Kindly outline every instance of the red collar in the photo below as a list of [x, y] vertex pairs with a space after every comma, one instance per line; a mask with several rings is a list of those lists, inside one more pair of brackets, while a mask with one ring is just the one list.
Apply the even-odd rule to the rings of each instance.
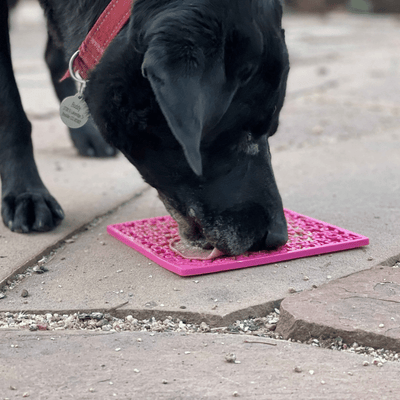
[[[100, 16], [84, 40], [79, 48], [79, 53], [73, 62], [73, 70], [78, 72], [81, 77], [86, 80], [90, 71], [98, 64], [104, 52], [110, 43], [117, 35], [128, 20], [131, 14], [132, 5], [135, 0], [112, 0]], [[61, 79], [61, 81], [71, 76], [68, 70]]]

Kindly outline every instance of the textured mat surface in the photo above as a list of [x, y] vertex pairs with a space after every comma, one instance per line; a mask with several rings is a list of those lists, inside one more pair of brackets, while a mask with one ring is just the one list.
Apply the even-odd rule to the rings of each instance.
[[161, 266], [181, 276], [197, 275], [274, 263], [298, 258], [351, 249], [364, 246], [369, 244], [369, 238], [318, 220], [285, 209], [285, 215], [288, 225], [289, 240], [286, 245], [276, 250], [270, 251], [247, 252], [243, 255], [233, 257], [223, 256], [212, 259], [186, 259], [178, 250], [180, 240], [177, 223], [169, 216], [165, 216], [111, 225], [107, 226], [107, 232], [123, 243], [138, 251]]

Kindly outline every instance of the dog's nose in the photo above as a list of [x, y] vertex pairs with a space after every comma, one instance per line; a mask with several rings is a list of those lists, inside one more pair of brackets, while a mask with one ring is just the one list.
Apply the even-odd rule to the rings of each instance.
[[284, 232], [268, 232], [265, 241], [265, 245], [267, 250], [270, 250], [275, 249], [281, 246], [285, 245], [288, 239], [288, 234]]
[[250, 252], [254, 252], [266, 250], [273, 250], [285, 245], [288, 240], [287, 224], [285, 219], [281, 219], [279, 224], [277, 223], [270, 226], [263, 238], [255, 243], [253, 245], [249, 250]]
[[267, 250], [272, 250], [284, 245], [288, 240], [288, 233], [286, 220], [283, 214], [279, 219], [275, 221], [268, 231], [265, 240], [264, 244]]

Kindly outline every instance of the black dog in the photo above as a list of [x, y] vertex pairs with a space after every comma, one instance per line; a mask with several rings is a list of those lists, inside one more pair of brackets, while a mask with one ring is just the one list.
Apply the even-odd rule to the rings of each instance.
[[[94, 121], [106, 142], [118, 149], [134, 164], [148, 183], [156, 188], [167, 209], [180, 225], [180, 234], [192, 244], [206, 248], [214, 247], [229, 255], [283, 245], [287, 240], [287, 229], [281, 200], [272, 171], [268, 140], [277, 130], [279, 114], [284, 101], [289, 63], [281, 24], [282, 8], [279, 0], [136, 0], [129, 21], [109, 46], [100, 62], [91, 73], [84, 94]], [[37, 171], [33, 157], [29, 123], [22, 108], [11, 65], [7, 24], [7, 0], [0, 0], [0, 170], [2, 182], [2, 214], [4, 222], [11, 230], [21, 232], [50, 230], [63, 218], [62, 209], [44, 186]], [[71, 79], [58, 83], [67, 68], [67, 63], [110, 0], [40, 0], [47, 16], [49, 36], [46, 58], [59, 99], [77, 92]], [[79, 129], [74, 141], [81, 153], [91, 155], [111, 155], [112, 150], [96, 132], [92, 124]]]

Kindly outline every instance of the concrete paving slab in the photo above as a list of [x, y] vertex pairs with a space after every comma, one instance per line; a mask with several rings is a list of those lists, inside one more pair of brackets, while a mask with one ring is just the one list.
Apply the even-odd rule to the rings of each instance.
[[312, 338], [333, 339], [341, 337], [345, 343], [351, 344], [355, 342], [362, 346], [372, 346], [396, 351], [400, 351], [400, 262], [390, 266], [380, 266], [342, 278], [321, 286], [320, 288], [294, 295], [284, 300], [281, 304], [281, 316], [276, 330], [285, 338], [306, 341]]
[[[374, 398], [394, 400], [398, 398], [400, 362], [388, 362], [379, 367], [372, 365], [372, 357], [317, 348], [295, 343], [261, 339], [254, 341], [274, 344], [246, 343], [252, 337], [239, 335], [191, 334], [150, 334], [146, 332], [110, 334], [68, 333], [36, 333], [5, 331], [0, 338], [0, 351], [2, 362], [0, 366], [0, 391], [3, 397], [12, 399], [24, 396], [43, 399], [106, 399], [110, 398], [127, 399], [228, 399], [237, 397], [247, 399], [359, 399]], [[226, 354], [235, 353], [238, 363], [226, 363]], [[368, 360], [371, 364], [367, 366], [362, 365]], [[297, 367], [299, 372], [293, 371]]]
[[[400, 196], [397, 177], [400, 166], [399, 152], [400, 141], [393, 139], [391, 133], [379, 137], [371, 136], [362, 141], [350, 140], [333, 146], [325, 145], [314, 148], [280, 152], [274, 156], [274, 165], [285, 206], [302, 213], [368, 236], [371, 244], [365, 248], [276, 264], [195, 277], [183, 278], [165, 270], [138, 253], [106, 234], [106, 225], [166, 214], [153, 189], [128, 205], [124, 206], [59, 251], [47, 265], [50, 270], [47, 274], [31, 276], [15, 289], [6, 293], [8, 297], [0, 303], [0, 311], [65, 312], [113, 309], [126, 302], [116, 313], [120, 315], [132, 314], [141, 318], [152, 316], [161, 317], [171, 315], [198, 322], [205, 321], [214, 325], [228, 324], [235, 320], [252, 316], [263, 316], [274, 309], [282, 299], [288, 296], [290, 286], [301, 291], [370, 267], [400, 253], [400, 233], [397, 222], [400, 218], [397, 200]], [[25, 287], [32, 295], [27, 299], [20, 297], [20, 292]]]

